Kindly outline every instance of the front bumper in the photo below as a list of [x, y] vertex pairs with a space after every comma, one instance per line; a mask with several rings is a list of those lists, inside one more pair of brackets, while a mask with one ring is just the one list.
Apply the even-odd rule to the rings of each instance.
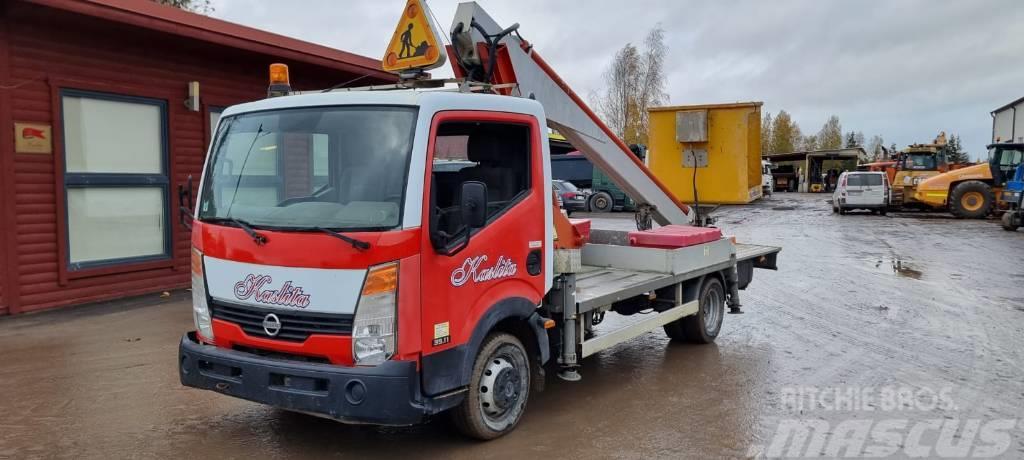
[[179, 372], [181, 383], [186, 386], [214, 391], [228, 395], [293, 411], [316, 414], [349, 423], [362, 423], [386, 425], [412, 425], [423, 421], [426, 417], [456, 404], [455, 398], [445, 398], [439, 401], [422, 397], [416, 363], [409, 361], [390, 361], [374, 367], [345, 367], [328, 364], [310, 363], [263, 357], [239, 351], [224, 349], [198, 342], [193, 332], [182, 337], [179, 347]]

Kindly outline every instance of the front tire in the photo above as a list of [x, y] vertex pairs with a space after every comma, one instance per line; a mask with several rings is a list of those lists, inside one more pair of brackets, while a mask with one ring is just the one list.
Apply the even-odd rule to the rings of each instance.
[[591, 212], [600, 213], [611, 212], [614, 206], [614, 201], [611, 195], [606, 192], [598, 192], [590, 197], [590, 204]]
[[1013, 211], [1008, 211], [1003, 214], [1001, 221], [1003, 229], [1007, 231], [1016, 231], [1020, 226], [1016, 223], [1014, 218], [1016, 213]]
[[674, 341], [683, 341], [693, 343], [705, 344], [712, 343], [720, 332], [725, 310], [725, 292], [721, 282], [717, 277], [710, 276], [705, 278], [699, 291], [698, 302], [698, 310], [697, 314], [679, 319], [664, 326], [665, 333]]
[[990, 186], [984, 182], [978, 181], [966, 181], [955, 186], [950, 196], [949, 201], [950, 210], [957, 218], [976, 219], [981, 219], [988, 215], [992, 208], [994, 203], [994, 196]]
[[471, 375], [468, 393], [462, 403], [451, 411], [452, 420], [459, 431], [468, 436], [482, 440], [494, 439], [510, 432], [515, 428], [525, 411], [530, 389], [531, 376], [529, 356], [525, 348], [517, 338], [507, 333], [494, 333], [486, 338], [476, 358]]

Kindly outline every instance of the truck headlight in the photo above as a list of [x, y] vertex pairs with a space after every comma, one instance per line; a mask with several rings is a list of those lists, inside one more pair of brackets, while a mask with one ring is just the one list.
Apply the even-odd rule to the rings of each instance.
[[356, 310], [354, 322], [352, 351], [356, 365], [379, 365], [394, 355], [396, 345], [395, 322], [397, 299], [398, 263], [389, 263], [372, 267], [368, 272]]
[[193, 247], [191, 254], [192, 303], [193, 307], [193, 316], [196, 329], [199, 335], [207, 341], [212, 341], [214, 337], [210, 312], [208, 307], [202, 258], [203, 254]]

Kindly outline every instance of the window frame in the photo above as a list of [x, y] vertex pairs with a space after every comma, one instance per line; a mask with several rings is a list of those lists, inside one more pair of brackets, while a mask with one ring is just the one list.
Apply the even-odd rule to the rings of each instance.
[[[56, 95], [57, 112], [54, 117], [59, 119], [61, 175], [60, 179], [63, 208], [63, 221], [57, 224], [63, 228], [63, 245], [66, 249], [61, 262], [69, 277], [90, 275], [92, 270], [154, 262], [173, 262], [173, 236], [170, 191], [170, 150], [169, 109], [167, 101], [163, 99], [61, 87]], [[160, 115], [160, 173], [113, 173], [69, 172], [67, 168], [66, 140], [64, 130], [65, 113], [64, 108], [64, 97], [75, 97], [125, 103], [150, 105], [158, 108]], [[160, 190], [163, 201], [163, 252], [156, 254], [77, 262], [71, 262], [70, 224], [70, 215], [68, 203], [69, 190], [90, 188], [155, 188]]]
[[472, 123], [520, 126], [526, 128], [527, 134], [526, 152], [527, 156], [526, 181], [527, 187], [515, 195], [500, 211], [488, 216], [484, 226], [470, 230], [470, 232], [461, 231], [452, 238], [444, 248], [434, 247], [438, 251], [450, 251], [464, 244], [467, 236], [471, 237], [487, 228], [514, 208], [520, 205], [533, 195], [536, 186], [535, 181], [539, 180], [535, 175], [535, 149], [544, 147], [540, 145], [535, 145], [540, 134], [540, 129], [535, 118], [527, 114], [503, 112], [467, 110], [437, 112], [432, 119], [425, 162], [426, 168], [424, 191], [425, 200], [423, 218], [423, 227], [427, 228], [428, 237], [432, 242], [435, 230], [431, 216], [433, 211], [430, 199], [434, 185], [432, 178], [437, 139], [440, 126], [446, 123]]

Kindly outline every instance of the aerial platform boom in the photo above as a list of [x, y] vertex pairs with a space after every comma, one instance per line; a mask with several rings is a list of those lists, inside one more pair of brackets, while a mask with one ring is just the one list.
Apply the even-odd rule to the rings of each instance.
[[587, 106], [521, 36], [512, 33], [518, 25], [503, 30], [476, 2], [465, 2], [458, 6], [452, 26], [451, 33], [455, 57], [452, 61], [457, 75], [498, 85], [514, 83], [518, 90], [513, 94], [538, 100], [544, 107], [549, 127], [558, 131], [589, 160], [607, 174], [628, 195], [640, 205], [651, 205], [654, 220], [662, 225], [675, 224], [688, 224], [692, 222], [690, 208], [678, 200], [643, 164], [629, 149]]

